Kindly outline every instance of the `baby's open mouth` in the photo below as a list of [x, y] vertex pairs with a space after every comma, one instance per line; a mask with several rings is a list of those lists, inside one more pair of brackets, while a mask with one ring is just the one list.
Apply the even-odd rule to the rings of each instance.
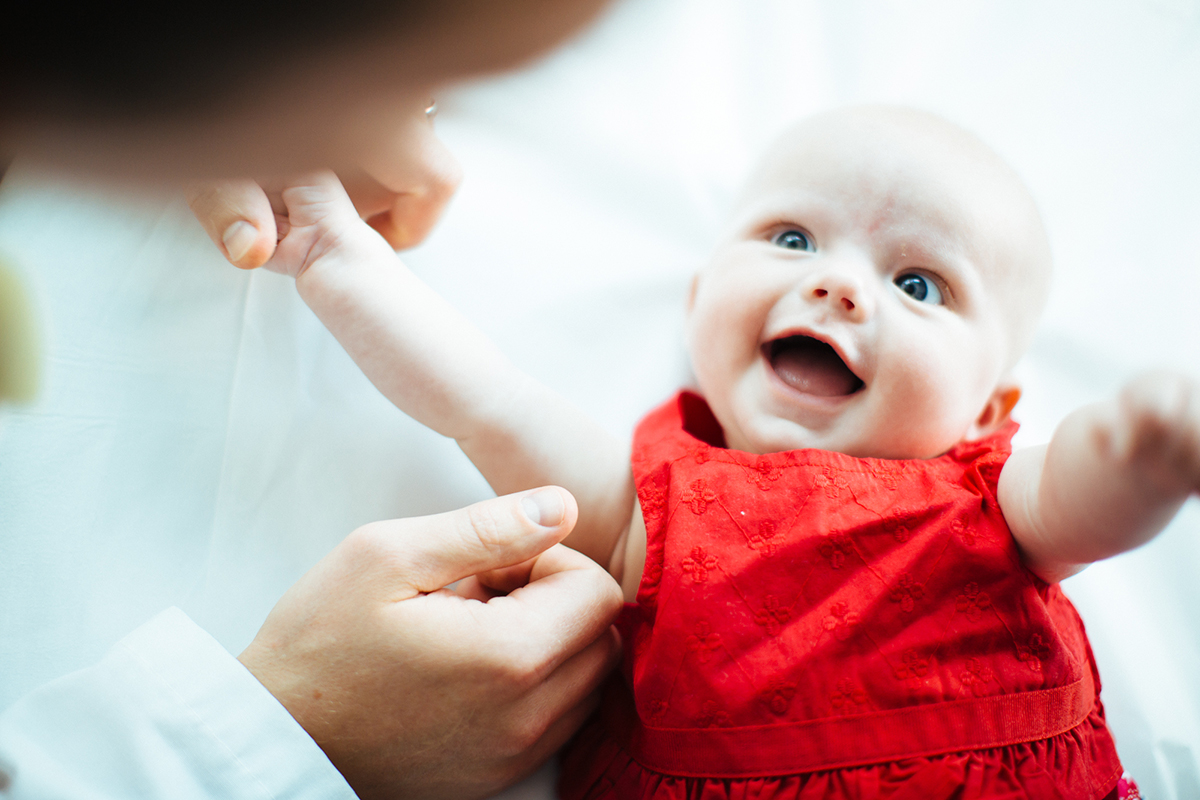
[[864, 384], [850, 369], [830, 345], [808, 336], [796, 335], [773, 340], [763, 345], [764, 355], [775, 372], [784, 382], [798, 391], [816, 396], [831, 397], [847, 396], [863, 388]]

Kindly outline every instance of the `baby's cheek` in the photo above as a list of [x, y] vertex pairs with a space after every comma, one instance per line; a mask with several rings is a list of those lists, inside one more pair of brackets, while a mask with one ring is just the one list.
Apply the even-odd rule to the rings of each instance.
[[893, 399], [895, 409], [902, 418], [897, 420], [896, 429], [903, 431], [904, 448], [912, 454], [908, 456], [925, 458], [938, 455], [962, 439], [967, 429], [982, 409], [973, 408], [972, 376], [963, 374], [952, 359], [939, 358], [937, 354], [910, 352], [903, 360], [904, 367], [897, 380], [897, 390]]

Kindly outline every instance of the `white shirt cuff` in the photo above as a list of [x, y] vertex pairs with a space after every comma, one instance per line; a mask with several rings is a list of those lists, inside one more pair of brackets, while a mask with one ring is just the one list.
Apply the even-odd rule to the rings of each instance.
[[95, 666], [73, 673], [25, 695], [0, 717], [0, 768], [9, 775], [9, 798], [123, 798], [240, 799], [353, 800], [355, 795], [318, 746], [252, 674], [181, 611], [172, 607], [124, 638]]

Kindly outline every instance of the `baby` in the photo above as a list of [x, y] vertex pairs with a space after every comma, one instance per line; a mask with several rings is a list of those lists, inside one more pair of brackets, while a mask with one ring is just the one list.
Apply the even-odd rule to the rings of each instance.
[[1131, 383], [1116, 400], [1078, 410], [1061, 424], [1049, 445], [1012, 452], [1010, 412], [1021, 395], [1011, 371], [1032, 338], [1050, 278], [1049, 248], [1036, 207], [1012, 170], [973, 136], [927, 113], [895, 108], [858, 108], [816, 116], [786, 133], [764, 158], [746, 186], [724, 240], [693, 282], [687, 301], [687, 339], [699, 393], [681, 392], [639, 424], [631, 452], [563, 400], [513, 368], [498, 350], [405, 268], [382, 239], [360, 221], [332, 175], [313, 176], [282, 191], [289, 226], [271, 266], [294, 276], [302, 296], [380, 390], [404, 412], [457, 441], [499, 494], [555, 483], [569, 489], [579, 504], [579, 523], [566, 542], [609, 568], [631, 602], [620, 622], [627, 652], [624, 674], [610, 682], [602, 711], [578, 736], [564, 763], [561, 791], [566, 798], [1101, 798], [1130, 796], [1098, 696], [1099, 682], [1082, 624], [1057, 584], [1089, 563], [1134, 548], [1156, 535], [1200, 484], [1200, 389], [1181, 377], [1158, 375]]

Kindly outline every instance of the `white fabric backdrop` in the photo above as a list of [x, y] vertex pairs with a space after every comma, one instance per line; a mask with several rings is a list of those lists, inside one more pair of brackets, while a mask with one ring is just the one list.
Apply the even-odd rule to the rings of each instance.
[[[1093, 1], [625, 0], [581, 39], [521, 73], [439, 96], [439, 130], [464, 163], [468, 178], [436, 235], [405, 259], [525, 366], [620, 434], [688, 377], [680, 336], [682, 296], [691, 273], [707, 254], [738, 181], [761, 147], [792, 119], [837, 104], [870, 101], [908, 103], [936, 111], [977, 132], [1017, 167], [1042, 205], [1059, 264], [1051, 302], [1034, 348], [1022, 366], [1027, 392], [1015, 415], [1024, 424], [1018, 443], [1043, 442], [1070, 408], [1104, 396], [1137, 371], [1159, 364], [1200, 374], [1200, 8], [1193, 0]], [[234, 653], [244, 647], [282, 591], [355, 526], [373, 519], [446, 510], [488, 495], [487, 487], [452, 444], [410, 422], [381, 399], [278, 275], [240, 273], [222, 262], [178, 198], [91, 187], [18, 161], [0, 187], [0, 249], [23, 270], [36, 290], [46, 329], [46, 382], [38, 402], [0, 418], [0, 708], [44, 681], [95, 661], [113, 642], [166, 606], [177, 604]], [[1091, 568], [1065, 585], [1086, 620], [1101, 668], [1106, 703], [1123, 759], [1149, 798], [1200, 798], [1200, 504], [1193, 499], [1169, 530], [1145, 548]], [[545, 772], [506, 797], [548, 797], [551, 775]]]

